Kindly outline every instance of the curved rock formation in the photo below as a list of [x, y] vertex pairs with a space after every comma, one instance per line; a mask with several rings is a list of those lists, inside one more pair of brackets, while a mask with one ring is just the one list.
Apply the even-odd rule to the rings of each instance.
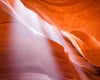
[[[100, 38], [99, 33], [100, 35], [99, 28], [100, 25], [99, 20], [100, 18], [99, 13], [100, 7], [99, 5], [100, 1], [98, 0], [20, 0], [24, 3], [23, 4], [28, 8], [27, 10], [18, 0], [18, 4], [15, 0], [1, 0], [0, 3], [0, 34], [0, 80], [6, 79], [15, 80], [24, 80], [22, 79], [29, 80], [34, 80], [32, 79], [39, 80], [50, 80], [100, 80]], [[60, 45], [59, 43], [52, 40], [47, 36], [45, 37], [41, 35], [36, 35], [39, 33], [35, 33], [33, 29], [33, 34], [27, 27], [33, 26], [36, 30], [38, 26], [43, 26], [38, 19], [39, 16], [44, 20], [46, 21], [50, 24], [58, 28], [61, 33], [61, 34], [66, 42], [65, 42], [68, 46], [69, 51], [64, 51], [65, 47]], [[34, 14], [31, 14], [28, 9], [36, 12], [38, 15]], [[52, 62], [54, 62], [56, 66], [54, 66]], [[4, 1], [8, 4], [4, 4], [3, 2]], [[50, 58], [48, 58], [47, 56], [48, 53]], [[16, 2], [17, 7], [16, 9], [15, 4]], [[37, 18], [33, 18], [34, 15]], [[48, 27], [48, 24], [44, 26]], [[19, 5], [22, 5], [22, 6], [19, 7]], [[45, 45], [45, 41], [47, 42]], [[26, 25], [29, 24], [31, 25]]]
[[[81, 40], [82, 40], [83, 43], [82, 45], [78, 40], [78, 44], [81, 45], [80, 47], [82, 50], [83, 54], [90, 63], [96, 66], [100, 67], [100, 60], [99, 62], [100, 54], [100, 38], [99, 33], [100, 35], [99, 28], [100, 24], [99, 22], [100, 18], [99, 13], [100, 7], [99, 5], [100, 1], [98, 0], [70, 0], [72, 1], [68, 0], [64, 0], [60, 1], [59, 0], [55, 1], [49, 0], [41, 0], [43, 1], [39, 0], [35, 1], [36, 0], [21, 0], [25, 5], [28, 8], [36, 12], [47, 21], [53, 25], [54, 25], [60, 29], [61, 30], [63, 30], [67, 32], [74, 32], [73, 34]], [[91, 38], [89, 38], [85, 37], [86, 36], [82, 34], [85, 34]], [[76, 36], [78, 32], [78, 34], [80, 35]], [[83, 49], [84, 47], [85, 49], [84, 51]], [[84, 38], [84, 40], [81, 39], [83, 39]], [[82, 38], [81, 37], [82, 35]]]

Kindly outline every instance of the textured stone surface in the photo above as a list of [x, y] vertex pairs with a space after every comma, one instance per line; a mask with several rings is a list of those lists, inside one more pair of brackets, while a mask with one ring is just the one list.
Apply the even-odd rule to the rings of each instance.
[[36, 0], [21, 0], [27, 8], [28, 8], [36, 12], [47, 21], [59, 28], [61, 30], [65, 30], [63, 31], [69, 32], [75, 35], [75, 36], [80, 39], [76, 39], [77, 42], [82, 51], [82, 55], [92, 64], [100, 67], [100, 60], [99, 62], [100, 56], [100, 44], [99, 40], [100, 38], [99, 34], [100, 34], [99, 30], [100, 22], [99, 9], [100, 11], [100, 4], [99, 6], [100, 1], [98, 0], [68, 0], [58, 1], [42, 0], [43, 1], [39, 0], [35, 1]]
[[[100, 20], [99, 13], [99, 0], [95, 0], [95, 2], [92, 0], [74, 0], [70, 1], [65, 0], [61, 1], [47, 0], [22, 0], [25, 5], [26, 6], [39, 14], [43, 19], [47, 21], [51, 24], [54, 25], [61, 30], [61, 29], [71, 33], [68, 33], [62, 34], [71, 51], [72, 51], [72, 54], [65, 52], [63, 46], [49, 39], [49, 38], [38, 35], [35, 34], [30, 31], [23, 22], [20, 22], [23, 20], [16, 20], [17, 18], [16, 19], [11, 16], [15, 15], [16, 14], [12, 12], [10, 8], [0, 2], [0, 32], [0, 76], [1, 80], [5, 80], [3, 78], [6, 80], [31, 80], [35, 79], [39, 80], [50, 80], [99, 80], [100, 78], [100, 60], [99, 62], [100, 57], [99, 36], [99, 18]], [[26, 22], [34, 27], [43, 26], [39, 23], [38, 19], [35, 18], [38, 23], [37, 24], [35, 23], [31, 13], [30, 13], [26, 10], [24, 6], [19, 6], [23, 4], [21, 4], [14, 1], [17, 1], [15, 0], [8, 0], [11, 4], [16, 12], [17, 12], [19, 16], [26, 21]], [[16, 3], [17, 7], [17, 9], [14, 4], [15, 4]], [[30, 18], [32, 17], [33, 19]], [[81, 52], [82, 49], [82, 54]], [[40, 78], [38, 77], [41, 76]]]
[[46, 18], [44, 19], [48, 21], [52, 24], [68, 32], [71, 32], [76, 30], [77, 32], [77, 30], [89, 33], [90, 34], [95, 37], [98, 41], [100, 40], [99, 31], [100, 22], [99, 24], [100, 18], [99, 14], [100, 12], [100, 0], [70, 0], [72, 1], [68, 0], [59, 1], [43, 0], [21, 0], [25, 5], [27, 7], [32, 10], [37, 12], [41, 17]]
[[65, 79], [69, 78], [74, 79], [73, 69], [74, 70], [75, 70], [72, 65], [70, 61], [68, 56], [66, 55], [65, 54], [63, 47], [57, 43], [45, 37], [39, 35], [33, 34], [30, 30], [25, 27], [25, 25], [18, 21], [10, 15], [8, 14], [9, 12], [9, 10], [7, 11], [8, 13], [5, 12], [4, 9], [6, 6], [1, 6], [0, 11], [0, 80], [24, 80], [34, 80], [32, 79], [39, 80], [47, 80], [51, 79], [53, 80], [57, 79], [58, 80]]

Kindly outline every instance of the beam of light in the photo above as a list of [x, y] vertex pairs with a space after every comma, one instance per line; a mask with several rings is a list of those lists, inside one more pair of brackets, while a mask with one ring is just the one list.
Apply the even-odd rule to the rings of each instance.
[[[19, 22], [18, 26], [17, 24], [10, 25], [12, 26], [11, 33], [11, 43], [10, 41], [11, 45], [11, 48], [15, 50], [10, 52], [14, 54], [12, 54], [9, 56], [13, 59], [10, 60], [13, 60], [13, 65], [17, 66], [19, 65], [14, 62], [14, 61], [19, 60], [21, 60], [23, 63], [25, 59], [26, 61], [26, 64], [28, 61], [30, 66], [31, 65], [33, 61], [32, 57], [33, 55], [35, 59], [39, 62], [33, 63], [35, 65], [39, 65], [37, 66], [44, 67], [41, 65], [46, 63], [45, 62], [44, 59], [48, 61], [47, 62], [46, 64], [49, 63], [53, 65], [54, 66], [50, 69], [54, 70], [53, 72], [48, 69], [51, 67], [45, 66], [46, 71], [47, 70], [48, 70], [50, 71], [46, 74], [53, 73], [54, 73], [55, 76], [55, 73], [61, 74], [59, 72], [59, 70], [57, 70], [56, 64], [53, 59], [51, 55], [50, 57], [50, 53], [52, 53], [49, 48], [50, 48], [45, 38], [42, 38], [41, 41], [44, 45], [43, 46], [46, 46], [44, 51], [40, 50], [37, 55], [36, 53], [35, 55], [34, 52], [35, 51], [39, 49], [35, 49], [38, 48], [40, 47], [38, 46], [42, 46], [42, 45], [38, 43], [34, 43], [34, 42], [38, 42], [33, 39], [32, 38], [33, 42], [31, 46], [31, 42], [29, 42], [27, 45], [27, 40], [30, 41], [30, 40], [31, 39], [26, 39], [26, 41], [24, 42], [24, 39], [28, 36], [27, 32], [29, 33], [31, 30], [32, 34], [31, 33], [29, 34], [33, 35], [48, 36], [49, 38], [63, 46], [66, 52], [68, 52], [70, 56], [70, 60], [72, 60], [71, 58], [71, 54], [73, 53], [69, 46], [67, 45], [65, 40], [63, 38], [58, 30], [53, 26], [45, 22], [38, 17], [38, 15], [31, 11], [27, 9], [17, 0], [15, 0], [15, 3], [14, 8], [11, 6], [8, 0], [2, 0], [2, 1], [6, 6], [10, 8], [11, 11], [9, 12], [8, 13], [12, 15], [20, 22], [23, 24], [23, 25], [21, 25]], [[80, 77], [81, 77], [82, 80], [88, 80], [84, 73], [83, 73], [81, 69], [77, 68], [77, 67], [75, 64], [74, 66], [78, 72]], [[25, 62], [23, 65], [21, 64], [20, 63], [21, 69], [26, 66]], [[20, 26], [23, 26], [24, 25], [24, 27], [25, 27], [30, 31], [24, 30], [23, 30], [24, 28], [22, 27]], [[37, 48], [33, 48], [34, 46], [33, 45], [37, 45], [36, 47]], [[21, 35], [22, 34], [26, 37], [23, 39], [23, 36]], [[29, 18], [28, 15], [26, 14], [30, 14]], [[29, 50], [27, 51], [26, 49], [28, 48]], [[25, 10], [26, 16], [24, 13]], [[28, 58], [30, 60], [26, 60]], [[45, 53], [43, 53], [40, 52], [44, 52]], [[22, 55], [23, 57], [23, 58], [21, 57]], [[44, 60], [43, 61], [43, 62], [40, 61]], [[18, 61], [16, 62], [21, 62], [19, 61]], [[42, 29], [41, 27], [42, 24]], [[48, 80], [50, 79], [49, 77]], [[33, 24], [32, 22], [33, 20]], [[18, 27], [19, 25], [20, 27]], [[32, 45], [33, 47], [31, 47]], [[39, 53], [41, 53], [40, 55]], [[38, 23], [39, 22], [41, 23]], [[25, 32], [26, 31], [26, 34]], [[31, 37], [28, 37], [29, 38]], [[73, 43], [73, 40], [72, 41]], [[31, 51], [33, 52], [30, 52]], [[36, 59], [37, 58], [39, 59]], [[48, 62], [49, 61], [51, 62]]]
[[[26, 24], [28, 23], [24, 21], [26, 20], [22, 20], [24, 19], [17, 14], [20, 12], [20, 11], [17, 13], [16, 12], [10, 4], [8, 0], [5, 1], [7, 2], [3, 1], [2, 0], [3, 4], [4, 4], [9, 8], [10, 8], [11, 11], [9, 12], [7, 9], [6, 12], [7, 10], [9, 14], [14, 17], [20, 22], [23, 24], [30, 30], [35, 34], [37, 34], [43, 36], [45, 36], [43, 34], [37, 31], [28, 24]], [[35, 14], [34, 12], [35, 16], [38, 16]], [[21, 3], [19, 4], [23, 5]], [[23, 11], [22, 8], [21, 10]], [[16, 1], [15, 0], [15, 2], [16, 2]], [[24, 6], [22, 6], [22, 7], [23, 7]], [[26, 10], [27, 10], [27, 9], [26, 8]], [[31, 15], [32, 15], [32, 14], [31, 13]], [[35, 17], [35, 19], [36, 19], [36, 18]]]
[[[46, 39], [44, 36], [45, 36], [42, 32], [42, 30], [40, 24], [38, 22], [38, 18], [36, 14], [30, 11], [24, 7], [24, 9], [21, 8], [23, 7], [22, 4], [17, 0], [15, 1], [14, 8], [11, 6], [9, 1], [7, 0], [6, 1], [2, 1], [4, 5], [6, 5], [8, 9], [9, 7], [8, 13], [12, 16], [16, 18], [19, 22], [15, 23], [9, 26], [11, 27], [8, 28], [12, 28], [10, 30], [10, 36], [9, 34], [10, 39], [9, 44], [10, 49], [9, 50], [9, 54], [10, 58], [9, 67], [12, 67], [9, 69], [10, 73], [14, 73], [12, 74], [18, 73], [22, 71], [23, 72], [29, 73], [30, 69], [27, 70], [27, 69], [29, 65], [34, 68], [35, 65], [35, 68], [39, 68], [38, 67], [43, 69], [43, 71], [41, 70], [39, 71], [44, 73], [43, 74], [47, 75], [48, 73], [48, 80], [50, 79], [51, 80], [49, 75], [51, 75], [56, 76], [60, 74], [59, 71], [56, 66], [57, 66], [51, 55], [52, 51], [51, 51]], [[30, 19], [33, 20], [33, 19], [35, 20], [34, 25], [27, 24], [30, 22], [30, 21], [25, 21], [26, 19], [24, 21], [23, 17], [21, 17], [19, 16], [25, 13], [20, 14], [22, 13], [21, 12], [17, 10], [18, 9], [20, 9], [22, 11], [26, 10], [26, 15], [29, 14], [30, 14]], [[39, 39], [41, 39], [39, 43], [37, 38], [38, 34], [40, 36], [42, 36], [44, 37]], [[28, 16], [24, 16], [24, 18], [29, 18], [28, 17]], [[40, 80], [42, 79], [40, 74]], [[16, 8], [17, 7], [15, 6], [19, 6], [19, 8]], [[13, 20], [12, 18], [11, 23]], [[31, 23], [33, 22], [31, 20], [31, 22]], [[34, 15], [35, 17], [32, 16]], [[14, 10], [16, 9], [16, 11]], [[10, 13], [9, 11], [10, 9]], [[35, 30], [34, 28], [35, 26]], [[43, 50], [42, 48], [43, 46]], [[23, 24], [20, 24], [21, 23]], [[45, 79], [45, 76], [44, 77]]]
[[66, 33], [68, 32], [61, 31], [61, 33], [59, 32], [56, 27], [51, 25], [40, 19], [40, 24], [41, 24], [45, 34], [52, 40], [58, 43], [64, 47], [65, 52], [68, 52], [69, 56], [70, 61], [71, 60], [74, 67], [78, 73], [79, 74], [75, 76], [78, 76], [75, 78], [83, 80], [88, 80], [87, 76], [85, 74], [82, 70], [81, 67], [77, 67], [75, 64], [81, 65], [80, 64], [80, 63], [73, 60], [74, 57], [77, 61], [77, 58], [75, 58], [74, 53], [75, 53], [70, 47], [70, 45], [67, 45], [66, 41], [64, 39], [61, 34], [62, 32], [62, 34], [67, 35], [65, 36], [69, 38], [68, 39], [74, 44], [72, 45], [76, 45], [75, 46], [79, 51], [82, 55], [82, 52], [77, 43], [71, 35], [72, 34]]

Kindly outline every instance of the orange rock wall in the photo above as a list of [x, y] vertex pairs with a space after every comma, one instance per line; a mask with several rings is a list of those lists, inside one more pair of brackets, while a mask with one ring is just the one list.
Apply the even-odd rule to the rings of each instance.
[[[100, 67], [100, 45], [99, 40], [100, 42], [99, 31], [99, 24], [100, 26], [99, 19], [100, 19], [99, 14], [100, 7], [99, 5], [100, 1], [98, 0], [71, 0], [73, 1], [65, 0], [61, 1], [43, 0], [21, 0], [27, 8], [28, 8], [34, 11], [43, 19], [49, 23], [57, 27], [60, 31], [64, 30], [65, 31], [62, 35], [66, 41], [73, 54], [72, 55], [74, 56], [69, 55], [69, 53], [65, 52], [63, 46], [62, 46], [46, 37], [47, 41], [49, 44], [49, 49], [50, 47], [52, 51], [53, 52], [49, 55], [53, 57], [58, 66], [58, 71], [61, 71], [60, 76], [56, 71], [56, 69], [52, 63], [46, 62], [48, 61], [52, 61], [52, 58], [47, 58], [47, 53], [49, 53], [48, 51], [44, 51], [46, 50], [48, 46], [43, 44], [42, 38], [44, 41], [44, 36], [36, 36], [35, 33], [33, 38], [33, 35], [22, 23], [11, 16], [9, 16], [13, 14], [7, 6], [6, 8], [4, 4], [3, 6], [1, 1], [0, 16], [0, 53], [0, 72], [1, 76], [9, 75], [6, 73], [10, 73], [9, 77], [5, 77], [3, 78], [12, 80], [17, 79], [17, 80], [21, 79], [20, 77], [24, 78], [26, 76], [23, 74], [15, 74], [18, 73], [25, 73], [30, 72], [35, 73], [35, 71], [39, 73], [45, 74], [50, 76], [51, 79], [56, 80], [63, 80], [61, 79], [67, 80], [71, 80], [69, 79], [76, 80], [90, 80], [94, 79], [95, 80], [99, 80], [100, 78], [100, 73], [99, 75]], [[16, 0], [8, 0], [14, 8], [15, 1]], [[26, 14], [24, 12], [23, 15], [29, 14], [27, 11]], [[13, 76], [17, 76], [16, 78], [11, 76], [13, 72]], [[8, 10], [9, 14], [5, 12]], [[75, 67], [78, 67], [78, 72], [77, 70]], [[70, 56], [72, 58], [72, 62], [70, 58]], [[41, 53], [41, 57], [39, 57], [40, 55]], [[65, 33], [68, 32], [70, 33]]]

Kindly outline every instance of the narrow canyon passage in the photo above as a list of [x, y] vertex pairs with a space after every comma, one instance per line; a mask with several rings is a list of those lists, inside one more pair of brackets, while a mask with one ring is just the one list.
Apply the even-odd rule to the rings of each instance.
[[73, 1], [66, 0], [60, 1], [46, 0], [40, 1], [42, 0], [20, 0], [22, 1], [16, 0], [1, 0], [0, 3], [0, 80], [99, 80], [100, 78], [100, 47], [99, 24], [100, 26], [99, 19], [100, 19], [99, 14], [100, 7], [99, 4], [99, 0], [88, 0], [71, 0]]

